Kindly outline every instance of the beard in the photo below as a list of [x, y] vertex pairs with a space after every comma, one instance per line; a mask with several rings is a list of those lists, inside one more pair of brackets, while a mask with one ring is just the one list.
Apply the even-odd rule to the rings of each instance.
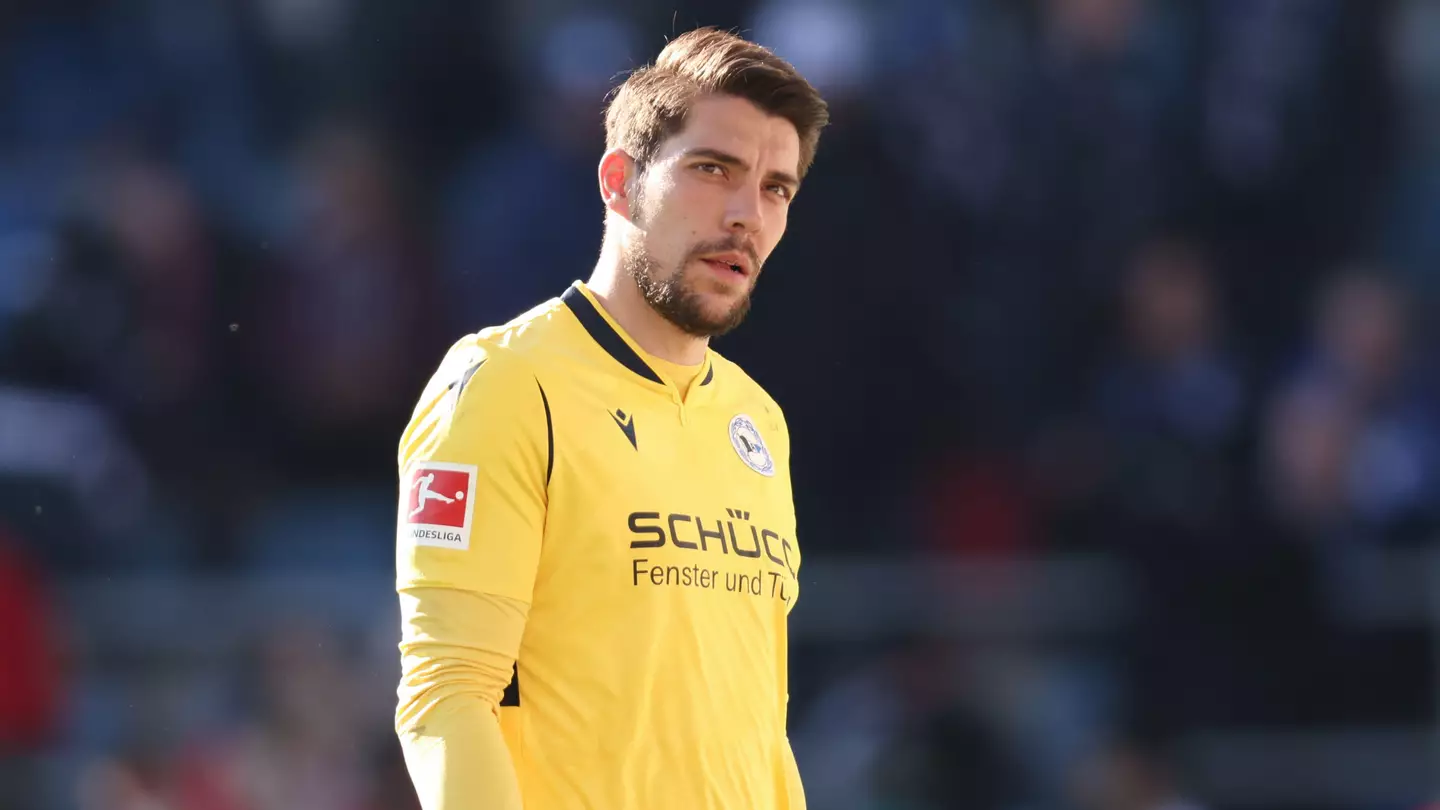
[[[689, 335], [702, 338], [721, 337], [740, 325], [748, 315], [753, 287], [725, 312], [717, 316], [707, 313], [703, 298], [694, 288], [695, 280], [688, 278], [686, 271], [693, 258], [710, 253], [742, 249], [741, 245], [729, 241], [699, 244], [690, 249], [675, 268], [669, 270], [648, 253], [642, 241], [637, 239], [629, 245], [622, 259], [623, 270], [633, 279], [647, 304], [660, 315]], [[759, 261], [752, 264], [758, 282]], [[642, 219], [637, 213], [636, 222]]]

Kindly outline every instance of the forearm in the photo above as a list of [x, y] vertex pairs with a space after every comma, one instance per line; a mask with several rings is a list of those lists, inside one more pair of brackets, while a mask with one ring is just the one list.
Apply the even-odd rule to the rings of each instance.
[[806, 810], [805, 797], [797, 763], [788, 737], [784, 742], [786, 792], [788, 801], [787, 810]]
[[400, 732], [399, 736], [406, 764], [423, 810], [458, 810], [481, 807], [496, 810], [522, 810], [523, 804], [512, 760], [492, 706], [472, 695], [457, 694], [440, 702], [415, 729]]
[[402, 669], [396, 725], [408, 769], [424, 810], [457, 810], [481, 807], [499, 810], [522, 810], [522, 803], [513, 761], [500, 728], [497, 703], [511, 676], [527, 606], [511, 600], [444, 588], [413, 588], [400, 593], [403, 620]]

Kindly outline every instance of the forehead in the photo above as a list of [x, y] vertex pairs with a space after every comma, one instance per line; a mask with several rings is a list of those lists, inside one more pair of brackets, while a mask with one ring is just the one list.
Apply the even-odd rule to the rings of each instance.
[[765, 172], [776, 171], [792, 174], [797, 173], [800, 159], [800, 144], [798, 132], [792, 123], [782, 117], [769, 115], [750, 101], [732, 96], [706, 96], [698, 99], [692, 105], [683, 130], [661, 145], [659, 157], [663, 159], [697, 148], [716, 149], [736, 156]]

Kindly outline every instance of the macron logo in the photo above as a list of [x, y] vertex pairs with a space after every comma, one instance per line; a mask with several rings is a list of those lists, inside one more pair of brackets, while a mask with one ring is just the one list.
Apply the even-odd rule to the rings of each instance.
[[620, 428], [634, 448], [638, 450], [633, 414], [628, 415], [622, 410], [618, 409], [611, 413], [612, 418]]

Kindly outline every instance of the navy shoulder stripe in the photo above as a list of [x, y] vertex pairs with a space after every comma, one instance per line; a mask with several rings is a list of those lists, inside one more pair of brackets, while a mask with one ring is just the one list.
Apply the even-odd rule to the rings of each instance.
[[658, 384], [664, 384], [658, 374], [633, 350], [596, 309], [590, 300], [573, 285], [561, 297], [562, 301], [567, 305], [596, 343], [616, 360], [634, 373]]

